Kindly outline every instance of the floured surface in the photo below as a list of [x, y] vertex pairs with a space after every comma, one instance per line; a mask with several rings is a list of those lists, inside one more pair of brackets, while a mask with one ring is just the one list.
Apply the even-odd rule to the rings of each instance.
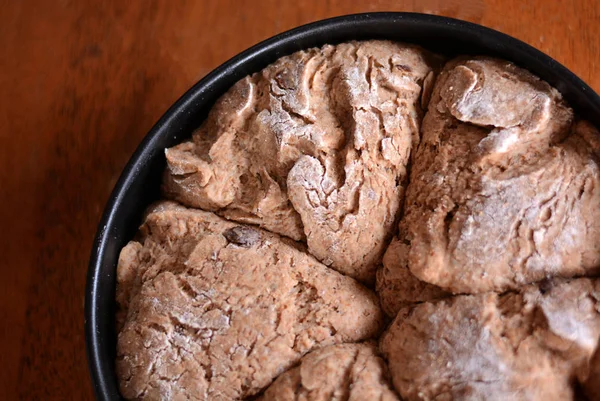
[[435, 303], [426, 303], [401, 310], [393, 324], [383, 336], [380, 345], [384, 356], [388, 359], [394, 385], [404, 400], [560, 400], [573, 399], [572, 382], [588, 377], [587, 365], [597, 346], [600, 333], [600, 282], [588, 279], [576, 279], [571, 281], [545, 282], [542, 286], [526, 286], [521, 293], [504, 295], [488, 294], [455, 297]]
[[201, 128], [193, 135], [193, 139], [166, 151], [168, 165], [164, 182], [164, 194], [187, 205], [213, 211], [231, 220], [252, 223], [296, 240], [306, 240], [310, 252], [325, 264], [362, 281], [372, 282], [385, 247], [394, 230], [403, 196], [407, 165], [411, 152], [419, 142], [419, 122], [421, 118], [422, 85], [433, 83], [433, 69], [440, 61], [418, 48], [385, 41], [347, 43], [298, 52], [280, 59], [260, 72], [240, 81], [220, 99]]
[[187, 209], [176, 204], [167, 202], [158, 205], [149, 213], [142, 228], [140, 242], [132, 242], [123, 249], [118, 268], [117, 299], [120, 307], [117, 366], [123, 396], [127, 398], [190, 400], [233, 400], [257, 393], [309, 351], [319, 347], [338, 343], [359, 341], [377, 336], [382, 326], [382, 315], [375, 295], [352, 279], [339, 274], [275, 235], [251, 227], [225, 221], [211, 213]]
[[492, 290], [501, 291], [554, 276], [566, 277], [597, 274], [600, 263], [600, 175], [597, 144], [592, 143], [599, 134], [586, 123], [576, 123], [570, 134], [571, 112], [562, 101], [558, 92], [528, 73], [502, 61], [481, 58], [467, 61], [454, 61], [447, 64], [435, 85], [431, 103], [423, 122], [423, 137], [413, 165], [405, 203], [405, 214], [401, 222], [399, 239], [409, 248], [407, 266], [417, 278], [455, 293], [478, 293]]
[[259, 401], [360, 401], [367, 400], [390, 401], [399, 401], [398, 397], [391, 388], [387, 366], [383, 360], [378, 354], [376, 346], [370, 342], [360, 344], [347, 344], [331, 346], [314, 351], [304, 357], [298, 366], [291, 369], [280, 376], [265, 392]]

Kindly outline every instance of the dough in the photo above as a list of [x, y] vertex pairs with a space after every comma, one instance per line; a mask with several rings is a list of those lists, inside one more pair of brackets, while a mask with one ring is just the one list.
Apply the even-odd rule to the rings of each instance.
[[389, 383], [387, 366], [378, 353], [374, 344], [370, 343], [348, 344], [330, 346], [311, 352], [302, 359], [299, 365], [278, 377], [258, 401], [359, 401], [368, 400], [391, 401], [399, 401], [399, 397], [394, 393]]
[[376, 295], [353, 280], [326, 267], [288, 241], [259, 229], [226, 221], [211, 213], [190, 209], [165, 201], [151, 209], [140, 231], [140, 239], [131, 242], [122, 250], [117, 271], [117, 299], [120, 311], [118, 317], [117, 371], [124, 398], [187, 400], [233, 400], [256, 394], [308, 352], [319, 347], [346, 342], [353, 342], [376, 337], [382, 328], [383, 320]]
[[380, 298], [381, 305], [385, 313], [393, 318], [398, 312], [402, 308], [419, 302], [430, 301], [443, 298], [452, 295], [437, 286], [418, 280], [410, 271], [407, 265], [407, 257], [409, 253], [409, 247], [395, 238], [388, 247], [383, 258], [383, 266], [377, 271], [377, 292]]
[[600, 347], [596, 352], [590, 363], [589, 371], [585, 377], [583, 381], [583, 391], [587, 397], [588, 401], [600, 401]]
[[[348, 43], [297, 52], [236, 83], [215, 105], [192, 138], [165, 151], [167, 167], [163, 177], [163, 194], [172, 201], [162, 201], [150, 208], [137, 236], [121, 252], [117, 272], [117, 373], [122, 394], [126, 399], [299, 401], [356, 400], [565, 400], [585, 394], [593, 401], [600, 400], [600, 279], [584, 278], [600, 274], [600, 133], [587, 122], [578, 121], [554, 88], [511, 63], [486, 57], [458, 58], [447, 63], [438, 77], [441, 59], [417, 47], [382, 40]], [[384, 312], [394, 320], [379, 341], [382, 359], [374, 342], [386, 324]], [[378, 296], [357, 281], [376, 286]]]
[[405, 203], [405, 214], [400, 224], [399, 240], [410, 251], [396, 264], [407, 267], [418, 279], [454, 293], [478, 293], [511, 289], [549, 277], [568, 277], [597, 274], [600, 263], [600, 175], [598, 163], [598, 132], [586, 123], [578, 123], [570, 130], [572, 112], [564, 103], [557, 91], [527, 72], [507, 62], [485, 58], [456, 60], [447, 64], [435, 85], [431, 102], [423, 122], [423, 137], [412, 167]]
[[389, 364], [394, 385], [404, 400], [565, 400], [574, 398], [572, 382], [587, 378], [589, 361], [597, 348], [600, 335], [600, 280], [576, 279], [569, 281], [550, 281], [524, 287], [521, 292], [498, 295], [493, 293], [458, 296], [433, 303], [429, 302], [401, 310], [392, 325], [382, 337], [380, 347]]
[[422, 103], [428, 102], [422, 95], [423, 84], [431, 85], [439, 60], [417, 47], [384, 41], [368, 41], [347, 43], [302, 51], [281, 58], [260, 72], [241, 80], [219, 100], [192, 140], [166, 150], [167, 166], [163, 188], [166, 196], [188, 205], [215, 212], [230, 220], [258, 225], [270, 231], [298, 240], [306, 241], [310, 253], [325, 264], [345, 274], [365, 282], [373, 282], [377, 266], [397, 224], [411, 151], [418, 145]]

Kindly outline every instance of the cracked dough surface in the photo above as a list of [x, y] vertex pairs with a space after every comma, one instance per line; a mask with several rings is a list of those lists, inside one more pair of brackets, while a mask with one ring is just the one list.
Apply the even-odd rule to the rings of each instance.
[[123, 396], [129, 398], [187, 400], [233, 400], [256, 394], [308, 352], [319, 347], [346, 342], [354, 342], [378, 336], [383, 322], [376, 295], [355, 281], [328, 268], [280, 237], [252, 227], [226, 221], [211, 213], [190, 209], [165, 201], [149, 211], [141, 230], [141, 238], [128, 244], [122, 251], [117, 272], [118, 323], [117, 368]]
[[420, 48], [386, 41], [367, 41], [347, 43], [302, 51], [281, 58], [260, 72], [239, 81], [217, 103], [192, 140], [166, 150], [167, 167], [163, 188], [166, 196], [187, 205], [215, 212], [231, 220], [256, 224], [270, 231], [307, 243], [310, 252], [325, 264], [345, 274], [366, 282], [373, 282], [377, 266], [397, 223], [411, 151], [418, 144], [421, 115], [422, 89], [433, 82], [433, 69], [440, 61]]
[[362, 343], [358, 344], [346, 344], [329, 346], [312, 352], [303, 357], [299, 365], [291, 369], [277, 378], [258, 401], [359, 401], [368, 400], [391, 401], [399, 401], [398, 397], [391, 388], [387, 366], [380, 356], [374, 343]]
[[[572, 113], [555, 89], [527, 72], [507, 62], [484, 58], [448, 62], [434, 86], [432, 99], [422, 125], [422, 141], [414, 159], [405, 202], [405, 214], [401, 221], [399, 239], [409, 251], [396, 264], [407, 267], [418, 279], [454, 293], [478, 293], [511, 289], [549, 277], [567, 277], [596, 274], [600, 265], [600, 172], [598, 162], [598, 132], [587, 123], [575, 123], [569, 136]], [[384, 292], [395, 284], [383, 283]]]
[[468, 295], [459, 296], [433, 303], [428, 302], [400, 310], [394, 322], [382, 337], [380, 347], [389, 364], [394, 385], [404, 400], [565, 400], [574, 398], [572, 383], [576, 380], [585, 380], [588, 375], [588, 363], [598, 345], [600, 334], [600, 280], [574, 279], [570, 281], [552, 281], [524, 287], [519, 293]]

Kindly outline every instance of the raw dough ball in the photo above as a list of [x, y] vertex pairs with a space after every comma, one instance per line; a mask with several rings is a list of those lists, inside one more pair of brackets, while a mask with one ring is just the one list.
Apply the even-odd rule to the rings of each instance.
[[458, 296], [433, 303], [428, 302], [409, 308], [402, 309], [389, 329], [382, 337], [380, 347], [389, 364], [394, 385], [404, 400], [565, 400], [574, 398], [572, 385], [577, 379], [586, 379], [589, 361], [597, 348], [600, 335], [600, 280], [576, 279], [569, 281], [552, 281], [524, 287], [520, 293], [468, 295]]
[[377, 336], [382, 327], [383, 317], [375, 294], [355, 281], [328, 268], [297, 248], [293, 243], [259, 229], [226, 221], [211, 213], [186, 208], [166, 201], [151, 209], [141, 229], [141, 239], [131, 242], [122, 250], [118, 268], [117, 298], [120, 309], [118, 321], [117, 371], [123, 396], [127, 398], [187, 400], [233, 400], [256, 394], [308, 352], [319, 347], [338, 343], [359, 341]]
[[575, 124], [569, 136], [571, 113], [556, 90], [529, 73], [503, 61], [484, 58], [448, 62], [435, 85], [431, 102], [422, 127], [423, 137], [412, 167], [405, 203], [405, 214], [400, 225], [399, 239], [409, 251], [397, 265], [405, 266], [420, 280], [454, 293], [478, 293], [511, 289], [549, 277], [568, 277], [597, 274], [600, 263], [600, 181], [598, 132], [586, 123]]
[[309, 251], [326, 265], [362, 281], [373, 282], [376, 268], [397, 224], [399, 208], [402, 202], [409, 158], [419, 139], [423, 85], [433, 83], [433, 67], [438, 65], [439, 60], [418, 47], [385, 41], [368, 41], [347, 43], [302, 51], [281, 58], [262, 71], [240, 81], [220, 99], [191, 141], [185, 142], [166, 151], [168, 167], [164, 178], [164, 192], [166, 196], [191, 206], [213, 211], [231, 220], [256, 224], [270, 231], [307, 242]]
[[258, 401], [359, 401], [368, 400], [391, 401], [399, 401], [398, 397], [391, 388], [386, 364], [379, 355], [374, 344], [368, 343], [352, 344], [334, 345], [314, 351], [304, 356], [299, 365], [278, 377]]

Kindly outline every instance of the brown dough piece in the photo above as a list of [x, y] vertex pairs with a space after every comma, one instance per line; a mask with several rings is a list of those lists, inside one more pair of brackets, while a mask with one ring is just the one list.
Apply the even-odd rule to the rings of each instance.
[[421, 118], [422, 86], [433, 82], [433, 69], [440, 61], [420, 48], [386, 41], [367, 41], [346, 43], [298, 52], [280, 59], [260, 72], [241, 80], [219, 100], [191, 141], [166, 150], [167, 166], [163, 188], [166, 196], [191, 206], [213, 211], [231, 220], [254, 224], [296, 240], [305, 240], [311, 253], [325, 264], [362, 281], [373, 282], [376, 268], [397, 223], [411, 151], [419, 142], [419, 123]]
[[569, 135], [572, 112], [565, 105], [557, 91], [527, 72], [507, 62], [484, 58], [449, 62], [435, 84], [431, 102], [423, 123], [423, 137], [413, 164], [405, 202], [406, 213], [401, 222], [399, 238], [409, 251], [406, 264], [412, 273], [419, 279], [454, 293], [480, 293], [488, 291], [503, 291], [551, 277], [568, 277], [596, 274], [600, 265], [600, 172], [598, 162], [598, 132], [587, 123], [576, 123]]
[[151, 209], [141, 228], [139, 241], [130, 242], [122, 251], [117, 272], [117, 298], [120, 310], [118, 321], [117, 371], [123, 396], [130, 399], [235, 400], [258, 393], [280, 374], [298, 362], [303, 355], [316, 348], [338, 343], [359, 341], [377, 336], [382, 326], [383, 318], [376, 295], [355, 281], [328, 268], [300, 250], [290, 241], [259, 229], [226, 221], [211, 213], [186, 208], [166, 201]]
[[388, 361], [394, 385], [404, 400], [565, 400], [574, 398], [573, 383], [589, 376], [588, 367], [590, 359], [597, 348], [600, 334], [600, 280], [575, 279], [542, 282], [539, 286], [526, 286], [520, 293], [468, 295], [458, 296], [433, 303], [425, 303], [401, 310], [393, 323], [381, 339], [380, 347]]
[[370, 342], [360, 344], [347, 344], [330, 346], [312, 352], [303, 357], [299, 365], [291, 369], [277, 378], [273, 384], [267, 389], [259, 401], [354, 401], [372, 400], [389, 401], [400, 401], [398, 397], [391, 388], [387, 366], [378, 353], [376, 346]]
[[590, 363], [589, 373], [584, 379], [582, 383], [583, 391], [588, 401], [600, 401], [600, 348], [598, 348], [595, 354]]
[[407, 257], [409, 253], [409, 248], [395, 237], [384, 254], [382, 267], [377, 272], [377, 278], [376, 285], [382, 308], [388, 316], [395, 317], [400, 309], [418, 302], [431, 301], [447, 297], [451, 294], [436, 286], [419, 280], [410, 271], [407, 265]]

